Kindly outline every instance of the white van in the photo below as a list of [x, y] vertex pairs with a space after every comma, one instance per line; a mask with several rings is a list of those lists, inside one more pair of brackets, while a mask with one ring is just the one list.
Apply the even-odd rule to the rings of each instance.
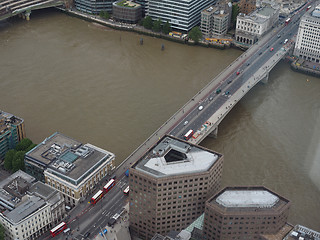
[[285, 39], [284, 42], [285, 45], [288, 41], [288, 39]]
[[71, 229], [69, 228], [68, 228], [63, 231], [64, 233], [65, 234], [69, 233]]

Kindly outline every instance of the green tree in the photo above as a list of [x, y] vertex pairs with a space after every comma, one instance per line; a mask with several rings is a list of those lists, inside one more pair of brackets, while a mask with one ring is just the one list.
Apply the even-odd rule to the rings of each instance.
[[199, 41], [202, 37], [202, 33], [199, 27], [197, 26], [195, 27], [193, 27], [189, 33], [189, 38], [190, 38], [196, 43], [200, 42]]
[[149, 16], [147, 16], [143, 21], [143, 26], [147, 29], [152, 29], [153, 25], [153, 22], [151, 17]]
[[159, 19], [153, 23], [153, 29], [152, 27], [153, 31], [158, 32], [162, 31], [161, 30], [161, 27], [162, 23], [161, 19]]
[[12, 170], [12, 164], [16, 151], [17, 150], [12, 149], [10, 150], [6, 153], [4, 161], [4, 165], [5, 169], [9, 171], [10, 170]]
[[24, 151], [28, 152], [32, 149], [38, 145], [33, 143]]
[[232, 7], [231, 23], [231, 24], [234, 28], [236, 25], [236, 20], [239, 13], [239, 5], [237, 4], [233, 4]]
[[138, 25], [143, 26], [144, 24], [144, 19], [141, 19], [138, 23]]
[[102, 19], [104, 16], [104, 11], [100, 11], [99, 15]]
[[105, 13], [104, 11], [104, 17], [105, 19], [109, 19], [110, 18], [110, 14], [106, 11]]
[[168, 21], [163, 25], [162, 32], [165, 34], [169, 34], [169, 33], [171, 30], [171, 26], [169, 22]]
[[24, 151], [17, 151], [15, 155], [14, 156], [12, 163], [12, 171], [15, 172], [19, 170], [19, 169], [24, 170], [24, 156], [26, 152]]
[[15, 149], [18, 151], [24, 151], [32, 144], [33, 144], [31, 140], [27, 138], [25, 138], [21, 140], [17, 145]]
[[5, 230], [2, 224], [0, 224], [0, 240], [4, 240]]

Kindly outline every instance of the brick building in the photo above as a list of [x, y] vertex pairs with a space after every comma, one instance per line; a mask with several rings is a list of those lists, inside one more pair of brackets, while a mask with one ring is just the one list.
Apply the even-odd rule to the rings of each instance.
[[155, 233], [159, 233], [163, 235], [170, 231], [180, 231], [186, 227], [203, 213], [206, 200], [219, 190], [222, 172], [223, 158], [221, 154], [212, 151], [199, 146], [194, 145], [170, 136], [164, 136], [143, 156], [130, 168], [130, 227], [134, 234], [138, 235], [141, 239], [151, 239]]

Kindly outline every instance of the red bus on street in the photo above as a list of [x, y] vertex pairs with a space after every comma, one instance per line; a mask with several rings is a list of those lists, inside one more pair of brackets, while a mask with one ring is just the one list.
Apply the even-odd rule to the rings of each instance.
[[116, 180], [112, 179], [104, 186], [103, 190], [104, 188], [105, 193], [106, 193], [115, 185], [115, 181]]
[[57, 226], [50, 230], [50, 233], [52, 237], [56, 236], [57, 235], [63, 231], [63, 230], [67, 228], [67, 226], [65, 222], [61, 222], [61, 223], [57, 225]]
[[123, 191], [125, 195], [128, 195], [130, 190], [129, 187], [130, 186], [127, 186], [124, 191]]
[[184, 136], [184, 139], [187, 141], [193, 136], [194, 132], [194, 131], [190, 129]]
[[291, 18], [287, 18], [285, 21], [285, 25], [288, 25], [291, 20]]
[[103, 192], [104, 191], [100, 190], [91, 198], [90, 203], [92, 204], [96, 204], [103, 196]]
[[306, 9], [307, 12], [311, 7], [312, 6], [308, 6]]

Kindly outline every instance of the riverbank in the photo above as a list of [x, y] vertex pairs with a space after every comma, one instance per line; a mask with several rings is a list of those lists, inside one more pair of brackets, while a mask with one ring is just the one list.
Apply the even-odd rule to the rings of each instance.
[[194, 41], [173, 37], [169, 35], [155, 32], [151, 30], [146, 29], [142, 26], [135, 24], [129, 24], [125, 23], [117, 22], [111, 19], [106, 19], [99, 17], [101, 16], [87, 14], [79, 11], [75, 9], [66, 9], [58, 7], [56, 9], [65, 13], [68, 15], [82, 19], [91, 22], [97, 23], [110, 28], [117, 30], [134, 32], [140, 34], [153, 37], [164, 39], [170, 41], [193, 46], [195, 45], [209, 48], [226, 49], [232, 47], [233, 45], [232, 43], [226, 44], [228, 43], [210, 43], [201, 41], [196, 44]]
[[320, 77], [320, 65], [319, 63], [311, 62], [301, 59], [297, 59], [290, 64], [292, 70], [298, 72], [299, 72], [312, 76], [316, 77]]

